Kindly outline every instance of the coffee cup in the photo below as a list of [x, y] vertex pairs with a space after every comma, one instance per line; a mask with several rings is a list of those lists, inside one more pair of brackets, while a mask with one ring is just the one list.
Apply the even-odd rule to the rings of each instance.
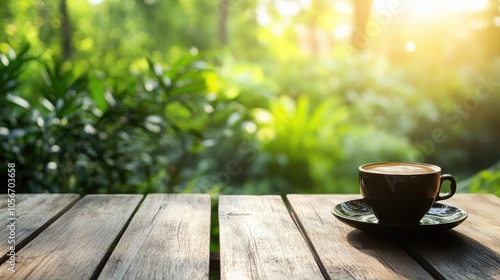
[[[365, 164], [359, 167], [359, 176], [360, 190], [366, 204], [370, 206], [380, 223], [395, 224], [418, 224], [431, 207], [435, 201], [447, 199], [453, 196], [456, 191], [456, 181], [453, 176], [446, 174], [442, 174], [439, 166], [424, 163], [402, 162], [381, 162]], [[440, 193], [441, 187], [444, 181], [450, 181], [450, 191], [442, 196]]]

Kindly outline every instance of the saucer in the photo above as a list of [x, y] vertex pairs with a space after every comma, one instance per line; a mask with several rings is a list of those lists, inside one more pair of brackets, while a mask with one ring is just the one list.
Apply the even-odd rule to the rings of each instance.
[[373, 213], [371, 208], [365, 203], [363, 199], [351, 200], [337, 204], [332, 209], [332, 214], [341, 221], [351, 226], [366, 232], [381, 233], [392, 235], [421, 235], [434, 233], [450, 229], [462, 223], [468, 216], [467, 212], [457, 207], [440, 203], [435, 203], [424, 217], [421, 219], [420, 224], [394, 224], [380, 223]]

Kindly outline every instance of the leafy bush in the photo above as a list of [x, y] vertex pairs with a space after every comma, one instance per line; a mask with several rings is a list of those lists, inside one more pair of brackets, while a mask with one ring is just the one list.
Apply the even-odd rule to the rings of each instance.
[[[10, 50], [1, 54], [0, 77], [0, 104], [4, 109], [0, 114], [0, 162], [16, 162], [20, 191], [39, 192], [117, 193], [192, 192], [263, 194], [306, 193], [358, 193], [357, 167], [365, 162], [392, 160], [422, 160], [440, 165], [461, 179], [455, 170], [460, 167], [453, 158], [463, 160], [486, 153], [497, 135], [496, 130], [487, 128], [496, 125], [489, 117], [499, 98], [492, 92], [488, 103], [481, 104], [481, 110], [470, 111], [457, 127], [447, 127], [442, 115], [451, 105], [421, 94], [411, 83], [412, 76], [385, 64], [383, 59], [366, 56], [352, 57], [349, 61], [323, 58], [307, 62], [302, 58], [290, 59], [289, 65], [295, 66], [281, 72], [281, 65], [266, 65], [237, 59], [232, 55], [219, 56], [211, 63], [201, 60], [202, 55], [178, 50], [163, 65], [147, 59], [136, 63], [131, 73], [113, 76], [105, 69], [85, 70], [73, 63], [30, 56], [29, 45], [16, 52]], [[435, 143], [433, 153], [423, 153], [420, 142], [431, 136], [435, 126], [443, 128], [447, 137], [446, 143]], [[469, 152], [478, 139], [485, 143], [477, 154]], [[474, 186], [467, 190], [478, 191], [491, 188]], [[470, 97], [465, 93], [458, 92], [463, 101]], [[450, 90], [450, 85], [442, 84], [440, 90]], [[300, 79], [302, 73], [307, 73], [307, 78]]]
[[459, 183], [458, 190], [462, 192], [483, 193], [491, 193], [496, 195], [500, 197], [500, 164], [496, 164], [490, 168], [483, 170], [479, 172], [475, 175]]
[[[148, 61], [149, 73], [144, 73], [127, 83], [127, 87], [119, 91], [106, 85], [105, 73], [76, 75], [70, 64], [54, 61], [50, 65], [39, 58], [29, 57], [27, 45], [19, 53], [2, 54], [2, 64], [0, 69], [1, 103], [3, 109], [0, 121], [1, 162], [17, 162], [18, 191], [38, 192], [119, 193], [179, 192], [184, 191], [213, 191], [216, 186], [195, 184], [201, 174], [196, 172], [199, 160], [218, 144], [222, 137], [208, 137], [227, 129], [225, 120], [231, 112], [230, 104], [216, 94], [208, 92], [207, 79], [216, 79], [207, 65], [196, 56], [187, 54], [167, 67]], [[23, 91], [23, 72], [35, 69], [29, 67], [34, 63], [43, 66], [39, 91], [27, 93]]]

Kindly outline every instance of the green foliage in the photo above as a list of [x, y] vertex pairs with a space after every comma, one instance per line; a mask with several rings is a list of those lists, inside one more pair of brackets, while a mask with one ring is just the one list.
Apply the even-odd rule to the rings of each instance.
[[[1, 65], [0, 65], [2, 73], [0, 77], [0, 88], [1, 92], [6, 93], [1, 97], [6, 97], [6, 94], [15, 90], [19, 87], [19, 83], [18, 79], [22, 70], [22, 67], [32, 58], [27, 56], [27, 53], [30, 47], [27, 43], [17, 54], [12, 50], [7, 53], [1, 53], [0, 55]], [[2, 105], [6, 105], [6, 103], [2, 103]], [[2, 101], [6, 101], [3, 98]], [[3, 107], [7, 109], [7, 106]]]
[[465, 180], [459, 184], [458, 189], [463, 192], [484, 193], [491, 193], [496, 195], [500, 197], [500, 164], [496, 164], [490, 168], [483, 170], [479, 172], [475, 175]]
[[[370, 84], [352, 85], [354, 80], [366, 80], [371, 78], [370, 61], [358, 61], [359, 67], [366, 70], [350, 74], [350, 67], [346, 61], [327, 59], [303, 61], [299, 59], [291, 59], [288, 63], [301, 67], [291, 67], [282, 72], [279, 67], [270, 67], [269, 71], [278, 85], [269, 85], [268, 92], [276, 88], [282, 91], [276, 96], [272, 95], [267, 97], [266, 108], [255, 108], [250, 110], [252, 118], [258, 125], [256, 136], [260, 148], [257, 154], [255, 162], [249, 170], [242, 191], [246, 193], [285, 193], [291, 191], [313, 193], [358, 193], [357, 178], [357, 167], [365, 162], [389, 160], [412, 160], [412, 155], [418, 152], [412, 145], [411, 140], [404, 136], [405, 132], [402, 128], [410, 129], [399, 119], [394, 119], [400, 111], [388, 112], [385, 116], [373, 117], [373, 113], [380, 110], [380, 104], [387, 107], [382, 110], [388, 110], [397, 102], [407, 102], [404, 95], [386, 93], [388, 85]], [[352, 88], [345, 97], [338, 93], [348, 87]], [[388, 75], [385, 71], [380, 71], [379, 76]], [[396, 108], [403, 113], [405, 106]], [[415, 110], [414, 114], [427, 113], [423, 109], [421, 113]], [[340, 75], [348, 78], [339, 79]], [[327, 77], [328, 83], [322, 82]], [[300, 76], [308, 75], [305, 79]], [[407, 115], [408, 121], [412, 119]], [[353, 81], [349, 80], [350, 75]]]
[[500, 172], [496, 171], [496, 172], [488, 170], [484, 170], [486, 171], [481, 171], [478, 175], [476, 180], [471, 186], [469, 190], [469, 191], [473, 192], [477, 192], [492, 193], [498, 195], [496, 196], [500, 196], [500, 191], [498, 186], [500, 185]]
[[[252, 115], [259, 126], [256, 136], [262, 146], [255, 160], [255, 165], [251, 171], [244, 191], [248, 193], [256, 192], [252, 187], [261, 188], [258, 192], [263, 193], [270, 191], [284, 193], [291, 189], [300, 192], [310, 192], [324, 190], [326, 188], [317, 186], [316, 177], [330, 177], [326, 172], [342, 159], [341, 151], [337, 148], [341, 143], [341, 138], [345, 132], [342, 127], [345, 123], [347, 113], [345, 108], [338, 106], [332, 99], [313, 109], [307, 96], [301, 96], [296, 101], [286, 96], [281, 96], [275, 100], [271, 101], [269, 110], [257, 108], [252, 111]], [[259, 178], [270, 178], [263, 182], [259, 182]]]
[[[200, 186], [193, 188], [197, 176], [191, 177], [188, 169], [207, 153], [208, 146], [214, 146], [219, 139], [209, 139], [214, 143], [206, 146], [206, 134], [215, 134], [225, 126], [215, 111], [208, 118], [205, 111], [213, 106], [224, 106], [225, 100], [214, 98], [208, 100], [206, 79], [211, 71], [206, 63], [201, 61], [199, 57], [188, 54], [167, 67], [148, 61], [150, 73], [144, 73], [125, 91], [116, 91], [97, 75], [75, 74], [71, 66], [57, 61], [48, 64], [41, 60], [33, 61], [27, 55], [29, 47], [25, 47], [16, 56], [12, 51], [10, 57], [2, 53], [3, 62], [0, 74], [2, 81], [2, 107], [6, 108], [0, 121], [2, 150], [2, 162], [17, 162], [20, 191], [38, 192], [42, 191], [87, 193], [148, 192], [179, 192], [189, 187], [189, 191], [211, 191], [213, 186]], [[29, 63], [42, 63], [44, 71], [39, 91], [31, 94], [31, 102], [21, 97], [22, 87], [18, 87], [20, 76]]]

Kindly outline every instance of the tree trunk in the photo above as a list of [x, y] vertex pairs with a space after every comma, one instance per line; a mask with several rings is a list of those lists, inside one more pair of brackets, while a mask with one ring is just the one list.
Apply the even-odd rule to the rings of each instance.
[[61, 46], [62, 58], [63, 60], [67, 60], [71, 58], [72, 52], [71, 40], [72, 38], [72, 31], [71, 24], [68, 13], [67, 8], [66, 0], [60, 0], [59, 11], [60, 9], [61, 21]]
[[228, 44], [228, 38], [227, 21], [229, 0], [220, 0], [219, 7], [219, 39], [220, 43], [224, 46]]
[[366, 27], [367, 23], [369, 17], [372, 4], [372, 0], [352, 0], [353, 2], [355, 22], [355, 26], [352, 39], [353, 44], [356, 48], [361, 50], [366, 48], [368, 45], [370, 40], [369, 36], [366, 31]]

